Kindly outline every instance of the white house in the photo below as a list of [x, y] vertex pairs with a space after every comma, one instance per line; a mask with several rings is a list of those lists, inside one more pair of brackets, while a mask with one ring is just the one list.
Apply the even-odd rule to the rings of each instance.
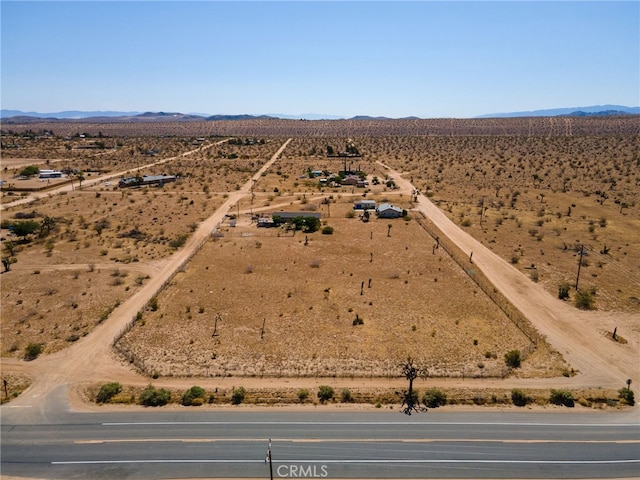
[[39, 169], [39, 178], [43, 179], [48, 178], [62, 178], [63, 172], [52, 170]]
[[375, 200], [359, 200], [361, 201], [354, 202], [353, 210], [372, 210], [376, 209], [376, 204]]

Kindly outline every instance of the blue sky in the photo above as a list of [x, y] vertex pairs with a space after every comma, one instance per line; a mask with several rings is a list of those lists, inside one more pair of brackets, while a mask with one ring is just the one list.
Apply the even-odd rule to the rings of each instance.
[[318, 113], [344, 116], [363, 115], [438, 117], [469, 117], [489, 113], [604, 104], [640, 105], [640, 1], [433, 2], [330, 2], [160, 1], [115, 2], [79, 1], [1, 1], [1, 108], [29, 111], [98, 110], [200, 112], [209, 114]]

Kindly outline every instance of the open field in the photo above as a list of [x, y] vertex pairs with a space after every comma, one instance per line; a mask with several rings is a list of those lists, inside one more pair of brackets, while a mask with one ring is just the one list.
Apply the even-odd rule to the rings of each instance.
[[[562, 359], [563, 346], [540, 341], [536, 347], [448, 255], [419, 224], [411, 188], [395, 188], [384, 164], [394, 169], [466, 231], [556, 297], [561, 283], [575, 284], [580, 247], [584, 246], [580, 277], [581, 290], [592, 292], [593, 307], [609, 318], [595, 335], [611, 335], [612, 325], [620, 327], [617, 344], [633, 349], [640, 344], [640, 250], [635, 239], [640, 228], [638, 131], [626, 117], [606, 119], [519, 120], [389, 122], [383, 135], [383, 122], [211, 122], [206, 134], [200, 121], [164, 125], [171, 137], [143, 136], [164, 126], [160, 124], [143, 125], [58, 123], [50, 128], [72, 137], [36, 138], [4, 151], [5, 142], [22, 143], [22, 136], [3, 135], [3, 180], [13, 182], [17, 170], [42, 160], [85, 171], [95, 167], [103, 176], [137, 168], [141, 174], [175, 174], [179, 180], [159, 188], [122, 189], [88, 181], [68, 191], [51, 190], [32, 202], [11, 206], [16, 197], [3, 192], [3, 225], [28, 220], [38, 221], [39, 229], [25, 238], [10, 237], [3, 228], [3, 256], [17, 259], [2, 276], [2, 357], [23, 358], [28, 344], [40, 344], [45, 355], [80, 344], [158, 275], [205, 219], [209, 218], [230, 198], [238, 198], [224, 212], [231, 216], [143, 310], [131, 329], [116, 343], [119, 354], [147, 376], [162, 377], [398, 377], [398, 364], [411, 355], [435, 377], [550, 378], [577, 373]], [[251, 216], [282, 211], [321, 212], [323, 225], [334, 228], [331, 235], [258, 228]], [[345, 159], [325, 156], [328, 145], [340, 152], [347, 143], [355, 145], [363, 156], [348, 158], [349, 169], [366, 172], [369, 187], [329, 186], [307, 176], [310, 170], [342, 171]], [[367, 223], [351, 214], [353, 201], [364, 198], [393, 203], [408, 211], [407, 219], [375, 219]], [[94, 134], [102, 132], [100, 140], [117, 148], [105, 152], [79, 153], [63, 143], [87, 141], [73, 136], [79, 131]], [[296, 134], [277, 161], [251, 183], [251, 179], [283, 143], [287, 125]], [[517, 348], [525, 358], [521, 369], [507, 369], [504, 354]], [[247, 141], [216, 144], [223, 130], [234, 128]], [[129, 128], [127, 138], [113, 137], [113, 132]], [[576, 290], [569, 288], [568, 304], [575, 302]], [[474, 127], [482, 136], [465, 133]], [[142, 153], [158, 147], [154, 156]], [[44, 219], [54, 219], [45, 230]]]

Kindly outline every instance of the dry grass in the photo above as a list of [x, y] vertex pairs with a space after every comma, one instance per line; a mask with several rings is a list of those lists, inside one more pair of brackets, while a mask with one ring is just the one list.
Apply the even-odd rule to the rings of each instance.
[[[428, 367], [432, 376], [505, 376], [504, 355], [510, 349], [528, 350], [530, 342], [442, 251], [432, 254], [430, 237], [413, 221], [395, 220], [391, 237], [387, 237], [387, 220], [376, 220], [366, 223], [345, 217], [352, 204], [349, 199], [332, 205], [332, 217], [325, 221], [335, 229], [334, 235], [288, 233], [242, 225], [224, 230], [225, 237], [207, 244], [159, 297], [159, 310], [144, 313], [144, 319], [120, 341], [120, 347], [131, 355], [147, 373], [178, 376], [396, 376], [398, 364], [409, 355]], [[565, 367], [557, 356], [540, 346], [542, 353], [530, 357], [525, 375], [558, 375]], [[355, 317], [364, 319], [364, 325], [353, 326]], [[216, 315], [221, 317], [213, 337]], [[484, 373], [477, 367], [484, 363]]]
[[[224, 237], [209, 242], [158, 298], [159, 310], [148, 313], [119, 343], [146, 372], [178, 376], [396, 376], [398, 363], [409, 354], [428, 367], [432, 376], [505, 376], [503, 355], [511, 349], [529, 350], [529, 341], [441, 250], [432, 253], [432, 239], [413, 221], [395, 220], [388, 238], [386, 220], [367, 223], [346, 216], [354, 199], [364, 196], [410, 208], [410, 199], [381, 184], [367, 189], [322, 186], [304, 176], [309, 169], [339, 171], [344, 161], [324, 156], [328, 144], [340, 151], [349, 137], [364, 156], [351, 162], [353, 167], [386, 181], [381, 162], [401, 171], [451, 217], [498, 254], [542, 283], [553, 296], [562, 281], [573, 283], [577, 269], [576, 245], [584, 245], [588, 254], [581, 268], [581, 287], [595, 289], [597, 309], [640, 313], [640, 252], [634, 240], [640, 230], [639, 171], [637, 152], [638, 126], [629, 118], [589, 118], [560, 123], [547, 119], [497, 121], [299, 122], [278, 121], [165, 123], [146, 125], [57, 123], [27, 126], [35, 131], [47, 127], [62, 135], [104, 132], [107, 149], [87, 149], [96, 139], [37, 138], [3, 135], [3, 180], [11, 181], [22, 166], [34, 163], [91, 171], [115, 172], [175, 156], [171, 161], [140, 173], [180, 175], [181, 179], [160, 189], [119, 190], [102, 185], [44, 198], [30, 205], [5, 209], [2, 220], [12, 220], [17, 214], [35, 211], [37, 222], [48, 215], [57, 219], [57, 229], [47, 237], [19, 245], [12, 271], [2, 277], [2, 356], [21, 356], [28, 342], [43, 343], [47, 354], [90, 332], [118, 302], [125, 301], [172, 253], [171, 240], [189, 233], [223, 203], [227, 192], [236, 190], [280, 147], [284, 135], [297, 135], [274, 166], [254, 185], [254, 196], [245, 198], [229, 213], [241, 215], [237, 228], [223, 227]], [[335, 231], [333, 235], [301, 234], [259, 229], [249, 223], [249, 214], [282, 210], [316, 210]], [[543, 345], [527, 357], [519, 376], [550, 376], [562, 374], [566, 367], [559, 356]], [[181, 156], [203, 144], [194, 137], [205, 136], [207, 145], [224, 135], [267, 136], [263, 144], [214, 146]], [[109, 224], [99, 233], [94, 226], [103, 219]], [[213, 327], [217, 314], [221, 318], [214, 338]], [[3, 192], [2, 203], [15, 199]], [[354, 327], [356, 316], [365, 323]]]

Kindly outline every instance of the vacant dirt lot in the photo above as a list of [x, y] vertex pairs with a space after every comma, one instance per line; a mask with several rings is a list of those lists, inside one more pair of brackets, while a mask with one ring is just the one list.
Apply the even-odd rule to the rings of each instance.
[[[242, 141], [213, 146], [214, 136], [231, 127], [228, 122], [202, 133], [200, 124], [165, 125], [167, 130], [179, 128], [182, 137], [143, 136], [139, 131], [120, 138], [112, 132], [141, 126], [57, 124], [71, 138], [10, 138], [3, 134], [3, 179], [11, 181], [22, 166], [49, 160], [80, 170], [99, 167], [114, 173], [140, 167], [142, 174], [177, 174], [180, 180], [160, 188], [119, 189], [101, 184], [45, 196], [32, 203], [10, 207], [14, 197], [3, 194], [3, 226], [28, 219], [39, 223], [40, 230], [23, 239], [9, 236], [3, 228], [3, 257], [17, 260], [2, 277], [2, 355], [22, 359], [30, 342], [42, 345], [45, 355], [77, 342], [106, 320], [113, 309], [139, 291], [196, 228], [248, 180], [282, 144], [286, 126], [300, 132], [280, 158], [227, 213], [238, 217], [233, 228], [228, 220], [145, 311], [140, 320], [117, 344], [125, 357], [149, 376], [289, 376], [318, 377], [397, 376], [397, 364], [409, 355], [428, 366], [430, 376], [499, 377], [507, 374], [504, 353], [517, 348], [528, 357], [517, 374], [522, 377], [549, 377], [572, 373], [559, 354], [543, 343], [532, 353], [530, 342], [442, 250], [433, 249], [434, 242], [413, 218], [362, 222], [357, 216], [349, 219], [353, 200], [365, 198], [391, 202], [411, 212], [412, 192], [396, 190], [381, 163], [398, 170], [464, 229], [557, 296], [560, 283], [575, 284], [580, 247], [584, 246], [580, 277], [580, 289], [595, 292], [594, 307], [609, 317], [625, 313], [618, 336], [634, 346], [640, 337], [639, 248], [634, 240], [639, 230], [637, 128], [625, 118], [564, 123], [545, 122], [391, 122], [385, 134], [381, 122], [320, 124], [315, 122], [235, 123]], [[257, 228], [250, 215], [292, 210], [320, 212], [332, 235]], [[327, 145], [340, 152], [346, 144], [355, 145], [363, 156], [349, 159], [349, 169], [365, 171], [371, 184], [365, 188], [329, 186], [307, 176], [310, 169], [335, 172], [344, 168], [344, 158], [326, 158]], [[88, 142], [74, 132], [93, 132], [98, 127], [104, 134], [90, 142], [104, 142], [112, 151], [77, 148]], [[47, 217], [55, 222], [45, 233], [41, 226]], [[171, 158], [155, 168], [143, 165]], [[575, 301], [575, 289], [569, 289], [568, 303]], [[4, 150], [9, 139], [19, 147]]]
[[[527, 352], [531, 343], [442, 250], [433, 255], [430, 238], [415, 221], [377, 219], [367, 223], [345, 215], [353, 209], [350, 197], [331, 204], [331, 217], [323, 221], [334, 229], [333, 235], [295, 233], [246, 224], [223, 228], [224, 237], [208, 243], [186, 268], [158, 298], [158, 310], [145, 312], [144, 317], [118, 345], [132, 354], [148, 374], [210, 376], [242, 375], [261, 376], [395, 376], [398, 364], [409, 355], [430, 366], [431, 376], [505, 376], [504, 353], [515, 348]], [[529, 375], [559, 375], [565, 366], [546, 349], [527, 362]], [[364, 325], [353, 325], [355, 318], [362, 318]]]

